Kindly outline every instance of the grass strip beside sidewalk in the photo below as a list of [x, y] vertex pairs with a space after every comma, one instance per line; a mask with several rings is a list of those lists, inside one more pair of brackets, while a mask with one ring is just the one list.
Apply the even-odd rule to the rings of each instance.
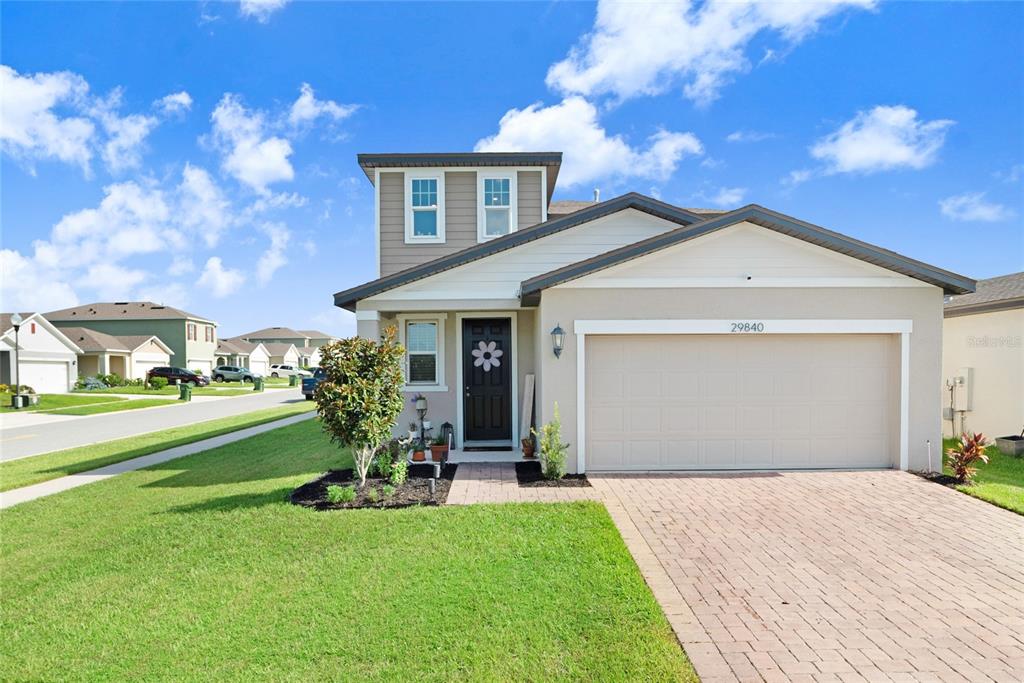
[[131, 437], [0, 463], [0, 491], [5, 491], [89, 470], [258, 425], [312, 410], [315, 406], [311, 403], [297, 403], [287, 405]]

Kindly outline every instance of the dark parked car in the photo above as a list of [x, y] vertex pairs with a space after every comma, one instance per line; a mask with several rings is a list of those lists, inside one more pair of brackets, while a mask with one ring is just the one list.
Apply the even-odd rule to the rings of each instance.
[[203, 376], [186, 369], [174, 367], [156, 367], [147, 372], [147, 384], [153, 377], [164, 377], [170, 385], [186, 383], [195, 386], [206, 386], [210, 383], [209, 379]]
[[301, 391], [307, 400], [313, 400], [314, 396], [313, 395], [317, 386], [326, 376], [325, 371], [321, 368], [316, 368], [312, 376], [303, 378], [301, 385]]

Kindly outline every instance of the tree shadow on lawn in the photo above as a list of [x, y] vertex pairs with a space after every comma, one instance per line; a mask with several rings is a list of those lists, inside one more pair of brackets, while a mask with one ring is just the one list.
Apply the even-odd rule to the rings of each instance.
[[283, 487], [267, 492], [242, 494], [213, 498], [184, 505], [170, 507], [160, 514], [190, 514], [200, 512], [227, 512], [241, 510], [252, 509], [281, 504], [291, 505], [289, 497], [294, 488], [291, 487]]

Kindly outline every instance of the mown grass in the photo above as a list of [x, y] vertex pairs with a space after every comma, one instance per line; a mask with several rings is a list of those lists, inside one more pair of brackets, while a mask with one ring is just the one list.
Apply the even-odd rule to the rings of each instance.
[[105, 466], [111, 464], [268, 422], [308, 411], [315, 407], [311, 404], [296, 403], [282, 406], [131, 437], [103, 443], [79, 447], [7, 462], [0, 462], [0, 492]]
[[[997, 446], [993, 445], [985, 449], [989, 459], [988, 463], [978, 463], [974, 483], [955, 486], [960, 491], [1022, 515], [1024, 515], [1024, 459], [999, 453]], [[956, 445], [956, 441], [952, 439], [944, 439], [944, 473], [951, 475], [952, 471], [946, 464], [946, 450]]]
[[[85, 390], [74, 390], [77, 395], [90, 394], [114, 394], [137, 395], [160, 395], [175, 396], [179, 395], [179, 388], [175, 386], [167, 386], [160, 389], [153, 389], [142, 386], [128, 386], [124, 387], [109, 387], [101, 389]], [[248, 385], [248, 388], [242, 388], [236, 383], [233, 388], [220, 389], [216, 387], [225, 386], [219, 383], [215, 386], [203, 387], [192, 387], [192, 395], [234, 396], [253, 393], [252, 385]]]
[[133, 399], [116, 402], [103, 402], [51, 411], [53, 414], [82, 416], [113, 412], [126, 411], [159, 406], [180, 405], [177, 401], [166, 399]]
[[0, 680], [327, 680], [392, 681], [534, 680], [697, 681], [690, 666], [604, 508], [596, 503], [509, 505], [317, 512], [288, 504], [288, 492], [321, 471], [347, 463], [312, 421], [0, 511], [0, 572], [5, 578], [0, 600]]
[[128, 399], [114, 396], [86, 396], [74, 394], [39, 394], [39, 404], [16, 410], [11, 407], [12, 394], [5, 392], [0, 392], [0, 411], [7, 412], [44, 411], [107, 402], [123, 401]]

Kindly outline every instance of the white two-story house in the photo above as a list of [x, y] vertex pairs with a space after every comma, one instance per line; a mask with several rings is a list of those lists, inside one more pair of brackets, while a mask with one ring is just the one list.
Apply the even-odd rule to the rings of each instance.
[[[557, 402], [570, 455], [569, 470], [636, 470], [838, 468], [929, 468], [929, 443], [935, 459], [940, 449], [940, 413], [936, 391], [940, 378], [943, 295], [974, 291], [973, 280], [753, 204], [725, 212], [688, 209], [633, 193], [598, 202], [552, 203], [562, 154], [544, 153], [362, 154], [357, 159], [374, 189], [378, 278], [335, 294], [335, 305], [355, 312], [359, 335], [377, 339], [385, 326], [395, 326], [405, 349], [406, 395], [424, 394], [433, 424], [453, 423], [457, 449], [517, 448], [531, 426], [550, 420]], [[397, 430], [415, 416], [409, 404]]]

